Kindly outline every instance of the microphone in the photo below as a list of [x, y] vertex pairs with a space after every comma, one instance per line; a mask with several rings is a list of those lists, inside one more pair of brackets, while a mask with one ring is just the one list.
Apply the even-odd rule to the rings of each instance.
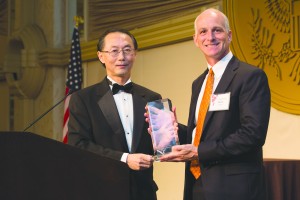
[[32, 122], [30, 123], [28, 127], [27, 127], [22, 131], [24, 132], [34, 125], [37, 122], [41, 119], [48, 113], [61, 103], [63, 101], [70, 95], [74, 92], [77, 90], [75, 90], [69, 89], [68, 93], [59, 101], [49, 109], [45, 112]]

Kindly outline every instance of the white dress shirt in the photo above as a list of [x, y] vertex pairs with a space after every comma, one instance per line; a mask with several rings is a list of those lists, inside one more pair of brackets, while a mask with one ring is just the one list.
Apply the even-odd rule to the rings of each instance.
[[[132, 139], [133, 135], [133, 105], [132, 94], [124, 92], [125, 91], [120, 90], [117, 94], [113, 95], [117, 108], [120, 117], [125, 133], [125, 135], [129, 152], [131, 152]], [[126, 163], [128, 153], [123, 153], [121, 160], [122, 161]], [[108, 75], [107, 78], [113, 83], [111, 84], [117, 83], [113, 80], [112, 80]], [[131, 82], [130, 78], [126, 83], [126, 84], [130, 82]], [[110, 88], [112, 89], [112, 87], [110, 84]]]
[[[213, 92], [214, 94], [214, 92], [217, 87], [224, 72], [230, 60], [233, 56], [232, 52], [231, 51], [218, 62], [213, 66], [210, 66], [208, 63], [208, 69], [209, 71], [211, 67], [212, 68], [214, 73], [214, 77]], [[197, 102], [197, 104], [195, 112], [195, 126], [197, 123], [199, 110], [202, 99], [204, 92], [208, 74], [207, 74], [205, 79], [202, 85]], [[192, 145], [194, 140], [196, 129], [196, 127], [195, 127], [192, 134]]]

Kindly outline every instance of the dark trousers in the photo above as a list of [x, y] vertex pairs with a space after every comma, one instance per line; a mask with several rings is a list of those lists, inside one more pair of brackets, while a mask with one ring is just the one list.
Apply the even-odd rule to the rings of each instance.
[[203, 191], [203, 189], [202, 180], [201, 175], [196, 181], [193, 186], [193, 200], [205, 200], [205, 197]]

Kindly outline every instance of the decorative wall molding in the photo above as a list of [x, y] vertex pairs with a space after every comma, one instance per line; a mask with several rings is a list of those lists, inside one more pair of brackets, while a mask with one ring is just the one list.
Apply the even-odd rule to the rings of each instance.
[[38, 26], [34, 25], [29, 25], [20, 30], [16, 32], [9, 38], [8, 43], [7, 50], [7, 54], [5, 58], [3, 69], [7, 81], [9, 85], [12, 89], [11, 91], [17, 91], [16, 95], [21, 96], [25, 98], [35, 98], [39, 93], [43, 85], [45, 79], [46, 69], [42, 66], [39, 65], [38, 54], [39, 50], [46, 47], [46, 41], [44, 35], [42, 31]]
[[[199, 13], [200, 11], [194, 13], [180, 18], [159, 23], [149, 26], [132, 30], [130, 31], [136, 38], [138, 42], [139, 46], [139, 50], [147, 49], [166, 45], [187, 40], [191, 40], [194, 32], [193, 22], [195, 18]], [[96, 51], [97, 51], [96, 46], [99, 40], [92, 40], [94, 41], [84, 42], [81, 43], [82, 53], [82, 57], [83, 61], [97, 60]]]
[[[161, 46], [168, 45], [184, 41], [191, 40], [194, 33], [194, 21], [197, 15], [208, 7], [208, 6], [202, 6], [190, 13], [175, 19], [165, 20], [166, 21], [156, 23], [156, 24], [134, 29], [129, 31], [136, 37], [139, 45], [139, 50], [142, 50]], [[82, 57], [83, 61], [97, 60], [96, 51], [97, 40], [86, 42], [81, 42], [82, 53]], [[219, 9], [221, 8], [221, 2], [214, 3], [216, 4], [209, 5], [209, 7], [213, 7]]]
[[65, 67], [68, 65], [70, 54], [69, 56], [70, 52], [69, 47], [67, 48], [68, 47], [61, 49], [52, 49], [46, 48], [39, 52], [39, 63], [41, 66], [50, 67], [54, 66], [59, 67]]

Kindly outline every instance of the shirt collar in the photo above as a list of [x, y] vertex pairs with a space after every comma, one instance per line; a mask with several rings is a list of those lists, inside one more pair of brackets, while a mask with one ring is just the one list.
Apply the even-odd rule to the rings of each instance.
[[208, 69], [212, 68], [213, 67], [214, 76], [217, 77], [215, 78], [221, 77], [225, 70], [229, 62], [233, 56], [232, 52], [230, 50], [229, 53], [225, 56], [213, 66], [212, 66], [208, 64]]
[[[118, 83], [112, 79], [112, 78], [107, 75], [107, 79], [111, 81], [112, 84]], [[130, 78], [129, 78], [125, 84], [124, 85], [126, 85], [128, 83], [132, 82]]]

